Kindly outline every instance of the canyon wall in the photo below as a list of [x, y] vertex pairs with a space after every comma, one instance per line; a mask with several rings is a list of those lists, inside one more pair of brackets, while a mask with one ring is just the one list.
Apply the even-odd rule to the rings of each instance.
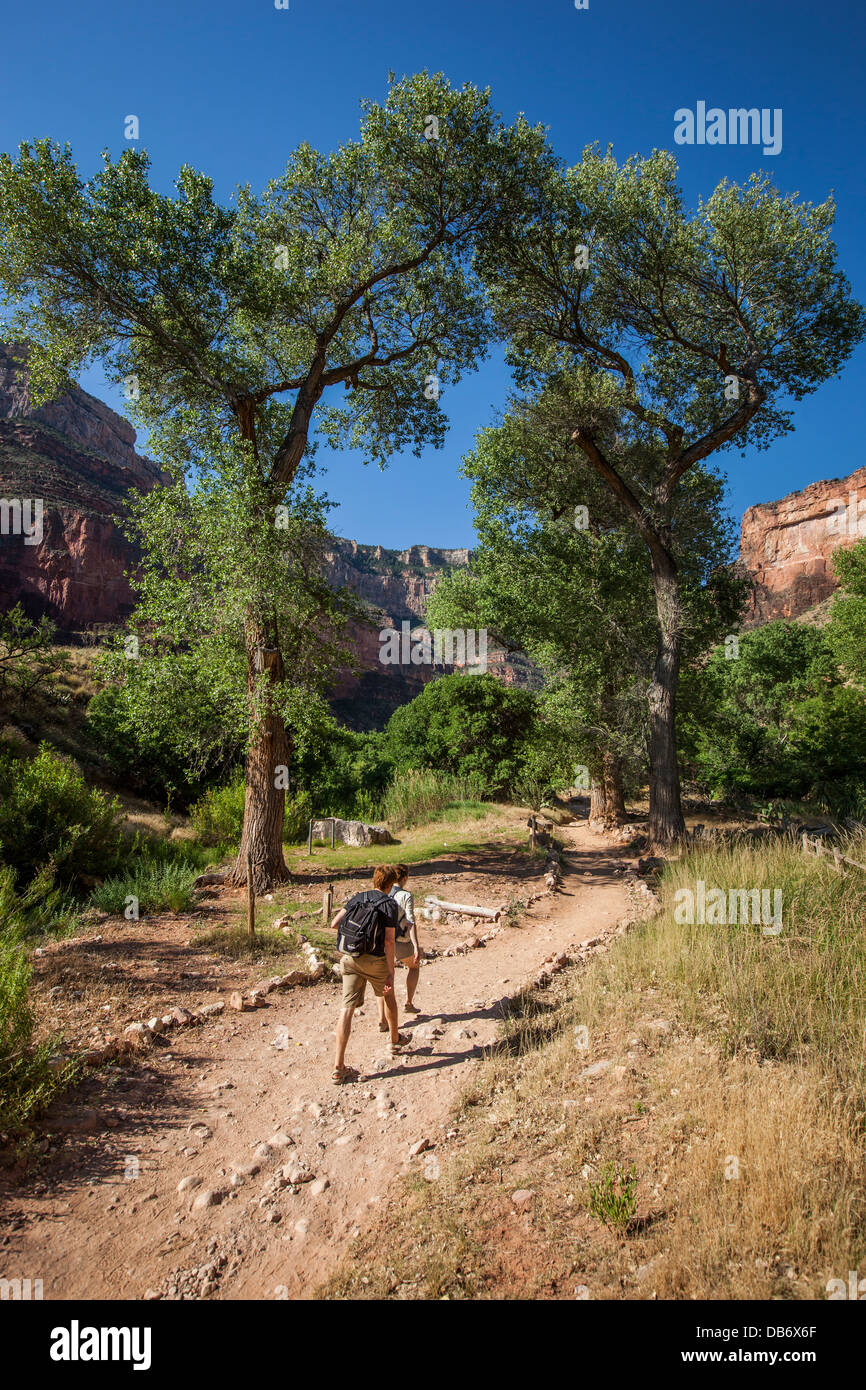
[[866, 468], [861, 468], [844, 478], [816, 482], [777, 501], [755, 506], [744, 512], [741, 531], [740, 564], [748, 573], [753, 588], [746, 624], [755, 625], [778, 618], [798, 618], [828, 598], [837, 586], [832, 561], [834, 549], [853, 545], [866, 535]]
[[129, 490], [149, 490], [169, 478], [155, 463], [135, 452], [136, 432], [130, 424], [98, 400], [76, 386], [56, 400], [33, 411], [30, 401], [26, 369], [18, 364], [23, 348], [0, 343], [0, 497], [7, 500], [42, 500], [42, 539], [12, 533], [6, 520], [7, 534], [0, 533], [0, 608], [6, 609], [19, 600], [32, 617], [46, 613], [65, 631], [90, 628], [122, 619], [132, 608], [134, 596], [124, 573], [135, 566], [137, 554], [117, 525]]

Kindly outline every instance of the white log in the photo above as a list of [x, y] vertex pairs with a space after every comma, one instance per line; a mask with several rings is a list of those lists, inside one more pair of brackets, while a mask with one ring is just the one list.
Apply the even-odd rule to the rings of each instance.
[[444, 911], [485, 918], [495, 921], [499, 919], [504, 908], [491, 909], [470, 905], [445, 902], [432, 895], [426, 895], [425, 902]]

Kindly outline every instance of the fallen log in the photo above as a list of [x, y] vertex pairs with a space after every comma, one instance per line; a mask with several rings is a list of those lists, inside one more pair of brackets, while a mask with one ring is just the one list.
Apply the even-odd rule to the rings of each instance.
[[433, 895], [426, 895], [425, 902], [433, 907], [443, 911], [484, 918], [495, 921], [499, 920], [505, 908], [501, 907], [494, 909], [490, 909], [472, 905], [450, 903], [439, 899]]

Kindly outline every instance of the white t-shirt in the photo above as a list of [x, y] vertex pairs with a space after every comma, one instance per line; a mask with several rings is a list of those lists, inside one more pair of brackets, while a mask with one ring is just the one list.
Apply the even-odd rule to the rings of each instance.
[[[394, 886], [391, 890], [391, 895], [397, 902], [401, 910], [401, 914], [400, 923], [403, 924], [403, 919], [410, 925], [415, 926], [413, 895], [406, 890]], [[398, 935], [400, 934], [398, 927]]]

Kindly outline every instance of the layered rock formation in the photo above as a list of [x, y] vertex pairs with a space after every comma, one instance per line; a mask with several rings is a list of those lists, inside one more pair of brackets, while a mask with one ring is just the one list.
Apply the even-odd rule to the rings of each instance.
[[817, 482], [778, 501], [751, 507], [742, 518], [740, 561], [752, 581], [752, 598], [746, 621], [753, 626], [776, 618], [798, 618], [829, 597], [838, 585], [831, 560], [835, 549], [851, 546], [866, 535], [866, 468], [861, 468], [844, 478]]
[[124, 573], [136, 564], [137, 555], [116, 524], [124, 509], [124, 499], [131, 489], [148, 490], [169, 478], [161, 468], [135, 452], [136, 432], [127, 421], [78, 386], [36, 411], [31, 408], [26, 369], [18, 365], [26, 353], [20, 346], [0, 344], [0, 496], [7, 501], [42, 502], [41, 538], [19, 534], [6, 522], [7, 534], [0, 534], [0, 607], [6, 609], [19, 600], [33, 617], [46, 613], [66, 632], [118, 621], [130, 611], [134, 597]]

